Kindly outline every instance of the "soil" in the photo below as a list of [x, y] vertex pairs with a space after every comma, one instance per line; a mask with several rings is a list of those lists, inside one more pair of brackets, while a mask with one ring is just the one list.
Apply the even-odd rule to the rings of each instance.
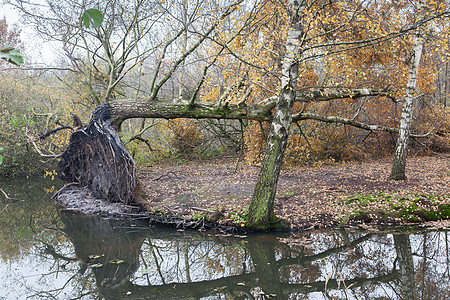
[[[403, 181], [388, 180], [391, 168], [391, 160], [385, 159], [360, 162], [337, 163], [313, 167], [285, 167], [280, 176], [275, 204], [275, 215], [289, 222], [292, 229], [306, 229], [369, 224], [392, 223], [401, 223], [405, 221], [384, 213], [378, 217], [367, 213], [362, 217], [355, 213], [356, 206], [349, 201], [353, 196], [370, 195], [389, 195], [396, 199], [419, 199], [424, 206], [430, 205], [427, 195], [439, 196], [439, 206], [450, 204], [450, 159], [446, 157], [409, 157], [407, 167], [407, 180]], [[228, 159], [220, 160], [160, 163], [151, 166], [141, 167], [138, 177], [148, 198], [144, 205], [148, 211], [168, 216], [179, 217], [186, 220], [202, 218], [215, 219], [220, 223], [240, 225], [240, 217], [248, 206], [258, 177], [259, 167], [246, 165], [242, 162], [236, 166], [236, 160]], [[386, 211], [388, 204], [381, 201], [371, 201], [365, 211]], [[426, 221], [425, 217], [418, 220]]]
[[96, 215], [121, 218], [129, 216], [130, 217], [141, 217], [140, 208], [137, 206], [126, 205], [118, 202], [114, 203], [109, 202], [94, 196], [90, 189], [87, 187], [82, 187], [77, 184], [67, 184], [54, 195], [52, 198], [58, 202], [64, 210], [73, 211], [88, 215]]

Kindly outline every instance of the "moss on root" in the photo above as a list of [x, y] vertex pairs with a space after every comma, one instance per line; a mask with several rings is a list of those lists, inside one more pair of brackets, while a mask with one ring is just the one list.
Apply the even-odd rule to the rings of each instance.
[[290, 223], [285, 220], [282, 219], [273, 214], [268, 223], [269, 224], [259, 225], [256, 226], [247, 221], [245, 223], [245, 228], [252, 231], [269, 231], [286, 230], [291, 228]]

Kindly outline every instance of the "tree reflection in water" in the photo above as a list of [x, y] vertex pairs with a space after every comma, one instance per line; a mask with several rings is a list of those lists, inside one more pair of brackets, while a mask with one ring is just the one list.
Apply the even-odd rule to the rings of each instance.
[[[199, 233], [195, 231], [180, 232], [166, 227], [145, 228], [121, 222], [108, 221], [93, 217], [83, 217], [63, 212], [61, 218], [65, 225], [64, 233], [73, 244], [74, 254], [63, 256], [79, 264], [77, 280], [89, 282], [85, 277], [93, 278], [100, 298], [113, 299], [261, 299], [271, 298], [282, 299], [415, 299], [450, 299], [448, 232], [433, 232], [417, 234], [375, 234], [364, 232], [335, 231], [282, 234], [277, 235], [261, 234], [245, 237], [217, 236], [211, 233]], [[45, 253], [51, 253], [55, 260], [61, 260], [61, 255], [49, 245]], [[81, 297], [85, 292], [85, 288], [76, 296]]]

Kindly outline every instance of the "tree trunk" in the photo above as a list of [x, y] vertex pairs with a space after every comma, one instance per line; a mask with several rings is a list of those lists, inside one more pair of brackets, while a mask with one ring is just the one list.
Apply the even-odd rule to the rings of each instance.
[[161, 118], [165, 119], [184, 118], [189, 118], [200, 119], [204, 118], [213, 119], [242, 119], [262, 121], [272, 121], [272, 110], [276, 105], [275, 101], [268, 101], [262, 104], [240, 105], [232, 104], [227, 102], [220, 104], [212, 102], [197, 102], [193, 103], [183, 102], [173, 103], [177, 101], [167, 100], [152, 101], [135, 99], [122, 99], [110, 103], [111, 122], [119, 126], [125, 120], [131, 118]]
[[289, 297], [284, 294], [279, 274], [279, 268], [276, 257], [276, 252], [275, 247], [277, 240], [275, 237], [270, 238], [266, 236], [255, 236], [246, 245], [250, 256], [254, 266], [255, 274], [258, 284], [265, 296], [269, 298], [274, 296], [278, 299], [286, 299]]
[[262, 162], [258, 180], [254, 190], [250, 206], [248, 212], [248, 226], [252, 228], [266, 228], [272, 223], [277, 221], [274, 211], [274, 201], [276, 194], [277, 185], [289, 134], [290, 125], [292, 122], [292, 114], [294, 94], [292, 89], [289, 85], [284, 87], [279, 98], [274, 119], [272, 123], [269, 135], [267, 140], [265, 152]]
[[397, 140], [396, 147], [391, 173], [389, 179], [396, 180], [406, 180], [406, 174], [405, 172], [408, 143], [410, 132], [410, 128], [412, 117], [412, 112], [414, 95], [416, 88], [416, 76], [422, 52], [422, 48], [423, 44], [421, 38], [417, 35], [415, 42], [409, 68], [409, 78], [406, 89], [405, 97], [403, 103], [399, 132]]
[[272, 226], [277, 220], [274, 211], [274, 202], [276, 194], [277, 185], [280, 173], [289, 135], [290, 126], [292, 122], [293, 106], [296, 94], [295, 92], [298, 75], [298, 59], [300, 55], [299, 44], [303, 34], [303, 29], [301, 25], [301, 14], [303, 10], [301, 6], [304, 4], [294, 0], [290, 0], [289, 3], [291, 28], [287, 33], [286, 46], [286, 54], [283, 63], [281, 89], [277, 102], [275, 115], [273, 119], [264, 154], [258, 180], [256, 185], [248, 211], [247, 227], [257, 229], [266, 229]]
[[443, 103], [444, 107], [450, 106], [450, 97], [448, 96], [450, 91], [449, 84], [449, 63], [447, 62], [445, 66], [444, 81], [444, 86], [443, 90], [444, 92], [444, 96]]
[[397, 259], [399, 270], [402, 289], [402, 293], [403, 299], [414, 300], [415, 298], [415, 292], [414, 269], [414, 264], [409, 237], [409, 236], [405, 234], [401, 234], [397, 235], [393, 235], [394, 240], [394, 244], [397, 255]]

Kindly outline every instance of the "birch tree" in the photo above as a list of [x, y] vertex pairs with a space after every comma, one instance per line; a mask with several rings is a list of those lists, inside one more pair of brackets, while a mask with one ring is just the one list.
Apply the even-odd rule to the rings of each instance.
[[401, 293], [404, 299], [416, 299], [416, 286], [414, 283], [414, 263], [413, 256], [411, 248], [410, 237], [405, 234], [394, 234], [393, 236], [394, 244], [397, 255], [397, 261], [400, 277], [400, 281], [402, 289]]
[[406, 162], [412, 117], [413, 103], [416, 86], [416, 81], [417, 71], [419, 67], [420, 59], [422, 54], [423, 42], [418, 33], [415, 39], [414, 46], [411, 55], [409, 67], [409, 77], [403, 102], [400, 124], [395, 153], [390, 177], [388, 178], [395, 180], [406, 180], [406, 175], [405, 170], [406, 166]]
[[293, 108], [296, 95], [296, 91], [299, 68], [300, 44], [302, 38], [304, 34], [303, 15], [305, 7], [305, 1], [291, 0], [288, 3], [288, 8], [290, 28], [287, 33], [286, 44], [286, 53], [283, 61], [282, 70], [282, 78], [279, 96], [277, 98], [275, 111], [266, 145], [265, 153], [262, 162], [258, 180], [253, 194], [251, 203], [248, 212], [248, 226], [255, 228], [276, 222], [276, 217], [273, 212], [274, 202], [278, 180], [288, 139], [290, 127], [292, 122]]

